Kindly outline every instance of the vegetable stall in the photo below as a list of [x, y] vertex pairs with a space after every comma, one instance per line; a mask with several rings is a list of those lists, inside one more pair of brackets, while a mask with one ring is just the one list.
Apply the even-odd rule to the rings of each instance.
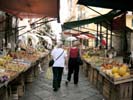
[[35, 77], [37, 77], [39, 73], [39, 69], [40, 65], [42, 68], [45, 63], [45, 59], [47, 61], [49, 52], [36, 52], [28, 53], [25, 51], [18, 51], [16, 52], [12, 52], [12, 57], [8, 55], [4, 56], [0, 58], [0, 96], [2, 100], [17, 100], [24, 95], [25, 91], [25, 88], [26, 84], [30, 83], [34, 81]]
[[88, 55], [91, 53], [87, 53], [82, 56], [82, 57], [84, 61], [84, 65], [82, 66], [82, 70], [86, 77], [88, 77], [88, 79], [99, 91], [104, 97], [107, 100], [132, 100], [133, 96], [132, 98], [133, 88], [132, 90], [133, 84], [133, 77], [132, 68], [128, 68], [130, 67], [126, 64], [124, 64], [120, 59], [122, 58], [116, 57], [112, 58], [108, 58], [104, 56], [105, 57], [98, 55]]

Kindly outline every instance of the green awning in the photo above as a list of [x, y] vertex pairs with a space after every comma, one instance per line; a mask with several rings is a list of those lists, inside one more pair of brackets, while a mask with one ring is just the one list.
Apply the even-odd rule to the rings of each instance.
[[132, 11], [133, 11], [133, 7], [132, 3], [128, 0], [120, 0], [122, 1], [116, 0], [78, 0], [78, 4], [80, 4], [86, 6], [91, 6], [98, 7], [107, 8], [119, 10], [124, 10], [129, 11], [127, 10]]
[[68, 22], [64, 23], [62, 27], [63, 27], [64, 31], [66, 29], [70, 29], [82, 26], [82, 25], [86, 25], [91, 23], [95, 23], [106, 22], [109, 24], [111, 20], [112, 21], [113, 18], [123, 13], [123, 11], [117, 10], [113, 10], [108, 13], [104, 15], [96, 17], [89, 19], [80, 20], [76, 21]]

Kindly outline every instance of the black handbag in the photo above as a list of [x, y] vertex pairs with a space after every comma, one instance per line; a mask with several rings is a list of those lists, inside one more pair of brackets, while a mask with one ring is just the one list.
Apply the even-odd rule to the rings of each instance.
[[55, 61], [53, 60], [55, 59], [51, 59], [49, 62], [49, 67], [53, 66], [54, 63], [59, 57], [63, 54], [64, 50], [63, 51], [55, 60]]
[[79, 65], [83, 65], [83, 62], [80, 56], [79, 50], [78, 52], [77, 62]]
[[78, 57], [77, 58], [77, 62], [79, 65], [83, 65], [83, 62], [80, 56]]
[[53, 67], [54, 61], [52, 58], [49, 62], [49, 66], [51, 67], [52, 65]]

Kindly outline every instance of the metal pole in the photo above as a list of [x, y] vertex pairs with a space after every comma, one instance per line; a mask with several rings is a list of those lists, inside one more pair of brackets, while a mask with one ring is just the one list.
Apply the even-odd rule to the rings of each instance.
[[106, 33], [106, 49], [108, 49], [108, 26], [107, 24]]

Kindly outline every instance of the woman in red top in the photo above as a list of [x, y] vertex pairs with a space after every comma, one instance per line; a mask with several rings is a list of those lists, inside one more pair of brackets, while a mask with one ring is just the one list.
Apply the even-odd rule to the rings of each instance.
[[77, 85], [78, 84], [79, 74], [79, 64], [77, 62], [77, 57], [80, 56], [79, 50], [80, 51], [78, 47], [79, 46], [79, 42], [77, 41], [76, 40], [73, 44], [73, 48], [72, 46], [69, 51], [69, 55], [68, 68], [68, 74], [66, 84], [67, 86], [69, 81], [70, 83], [71, 79], [71, 75], [74, 74], [73, 76], [74, 84]]

